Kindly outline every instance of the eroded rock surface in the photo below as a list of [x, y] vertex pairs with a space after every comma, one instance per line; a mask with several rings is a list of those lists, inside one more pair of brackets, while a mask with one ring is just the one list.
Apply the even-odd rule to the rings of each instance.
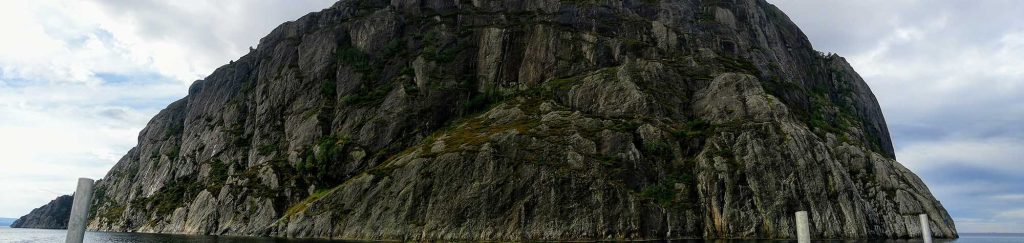
[[870, 89], [841, 56], [820, 54], [782, 12], [762, 0], [702, 1], [507, 0], [501, 1], [343, 0], [326, 9], [281, 25], [261, 40], [257, 48], [193, 84], [188, 95], [160, 112], [139, 135], [139, 141], [98, 184], [91, 230], [389, 240], [566, 240], [708, 238], [795, 238], [793, 212], [809, 211], [813, 238], [907, 238], [920, 236], [916, 215], [928, 213], [936, 237], [957, 237], [952, 220], [919, 179], [896, 161], [884, 119]]

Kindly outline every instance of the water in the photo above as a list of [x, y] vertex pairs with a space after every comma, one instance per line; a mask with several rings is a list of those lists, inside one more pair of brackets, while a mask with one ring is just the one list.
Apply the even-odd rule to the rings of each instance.
[[[312, 240], [306, 240], [271, 238], [245, 237], [213, 236], [176, 235], [166, 234], [116, 233], [104, 232], [87, 232], [84, 242], [93, 243], [166, 243], [186, 242], [195, 243], [321, 243], [342, 242], [346, 241]], [[24, 229], [13, 229], [5, 227], [0, 227], [0, 243], [58, 243], [63, 242], [66, 230]], [[960, 239], [954, 240], [937, 240], [934, 242], [977, 243], [1024, 243], [1024, 234], [982, 234], [962, 233]], [[777, 243], [796, 242], [783, 240], [775, 241], [756, 241], [734, 240], [723, 241], [719, 240], [711, 242], [734, 243], [747, 243], [764, 242]], [[919, 240], [885, 240], [871, 242], [890, 243], [901, 243], [922, 242]], [[819, 242], [863, 242], [861, 241], [815, 241]], [[700, 240], [684, 241], [685, 242], [704, 242]]]
[[[159, 234], [125, 233], [103, 232], [87, 232], [85, 236], [84, 242], [89, 243], [174, 243], [182, 242], [197, 243], [318, 243], [345, 242], [343, 241], [315, 240], [283, 239], [279, 238], [251, 237], [207, 236]], [[30, 229], [15, 229], [4, 227], [0, 227], [0, 243], [63, 243], [66, 234], [66, 230]]]

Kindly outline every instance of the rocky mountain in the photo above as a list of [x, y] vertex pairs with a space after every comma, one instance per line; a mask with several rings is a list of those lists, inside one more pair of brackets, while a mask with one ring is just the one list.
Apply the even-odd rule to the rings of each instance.
[[634, 240], [688, 238], [795, 238], [794, 211], [808, 211], [814, 238], [904, 238], [921, 236], [917, 214], [928, 213], [936, 237], [958, 237], [952, 220], [918, 177], [896, 161], [882, 112], [868, 86], [842, 57], [815, 51], [803, 33], [780, 10], [762, 0], [343, 0], [328, 8], [280, 25], [245, 55], [195, 82], [186, 96], [157, 114], [140, 134], [138, 142], [97, 185], [91, 230], [381, 240]]
[[73, 196], [63, 195], [39, 208], [34, 209], [28, 214], [19, 218], [9, 225], [12, 228], [30, 228], [53, 229], [66, 229], [68, 222], [73, 201]]

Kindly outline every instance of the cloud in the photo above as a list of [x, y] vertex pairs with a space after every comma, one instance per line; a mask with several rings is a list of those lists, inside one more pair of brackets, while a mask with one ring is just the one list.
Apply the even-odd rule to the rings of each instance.
[[967, 218], [960, 218], [956, 220], [957, 230], [962, 233], [964, 232], [985, 233], [1020, 233], [1022, 228], [1024, 228], [1024, 223], [1017, 222], [997, 221], [989, 219]]
[[274, 1], [268, 0], [234, 1], [156, 1], [152, 0], [124, 1], [72, 1], [41, 0], [37, 1], [0, 1], [0, 28], [6, 33], [0, 40], [0, 185], [0, 216], [18, 217], [60, 195], [72, 193], [77, 177], [99, 178], [136, 143], [137, 135], [152, 116], [169, 103], [185, 95], [189, 84], [243, 54], [263, 36], [279, 24], [332, 5], [332, 0]]
[[833, 0], [810, 1], [796, 0], [769, 0], [785, 12], [806, 34], [817, 49], [844, 55], [871, 86], [882, 107], [896, 147], [898, 160], [920, 176], [949, 211], [962, 232], [1024, 232], [1024, 219], [1006, 217], [1020, 207], [1020, 195], [1024, 195], [1024, 179], [1019, 176], [1024, 170], [1024, 125], [1024, 68], [1024, 18], [1019, 17], [1024, 10], [1024, 1], [1004, 0], [974, 1], [871, 0], [855, 1]]
[[915, 171], [938, 170], [956, 166], [977, 168], [1017, 175], [1024, 173], [1024, 163], [1019, 162], [1024, 156], [1024, 142], [1011, 138], [990, 138], [977, 140], [961, 139], [912, 143], [904, 146], [899, 150], [900, 162]]
[[[0, 39], [0, 136], [0, 198], [0, 216], [17, 216], [52, 199], [57, 193], [69, 193], [77, 176], [99, 177], [135, 143], [136, 135], [152, 115], [169, 103], [185, 94], [188, 84], [249, 50], [265, 34], [280, 23], [329, 6], [333, 0], [276, 1], [272, 0], [229, 1], [196, 1], [116, 0], [73, 1], [42, 0], [38, 1], [0, 1], [0, 27], [6, 35]], [[871, 0], [857, 1], [831, 0], [772, 0], [802, 28], [818, 49], [845, 55], [870, 84], [881, 103], [891, 129], [901, 162], [919, 174], [954, 216], [961, 232], [1022, 231], [1024, 223], [1019, 206], [1024, 194], [1024, 180], [1017, 176], [1024, 169], [1017, 159], [1024, 153], [1024, 74], [1024, 17], [1024, 1], [1006, 0], [972, 1]]]
[[232, 60], [247, 52], [249, 47], [257, 45], [257, 40], [284, 21], [289, 21], [311, 11], [317, 11], [330, 6], [335, 0], [310, 0], [288, 1], [262, 0], [236, 1], [168, 1], [146, 0], [97, 0], [90, 3], [105, 14], [96, 18], [101, 26], [117, 36], [134, 51], [142, 53], [151, 58], [154, 66], [162, 73], [188, 82], [206, 75], [227, 60]]
[[998, 200], [1016, 202], [1024, 202], [1024, 194], [1006, 194], [1002, 195], [996, 195], [991, 197], [991, 199]]
[[1021, 209], [1016, 209], [1008, 211], [1003, 212], [996, 215], [996, 218], [1015, 220], [1024, 220], [1024, 208], [1019, 208]]

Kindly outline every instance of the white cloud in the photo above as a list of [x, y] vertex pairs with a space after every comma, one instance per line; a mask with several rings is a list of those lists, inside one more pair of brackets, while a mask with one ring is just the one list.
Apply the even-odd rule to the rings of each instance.
[[960, 218], [956, 220], [957, 230], [962, 233], [966, 232], [971, 233], [1024, 233], [1024, 223], [1019, 222], [1010, 222], [1003, 220], [996, 220], [977, 218]]
[[1006, 0], [971, 1], [873, 0], [852, 1], [838, 0], [768, 0], [781, 8], [808, 36], [817, 49], [844, 55], [871, 86], [882, 107], [896, 147], [898, 160], [920, 175], [954, 218], [960, 232], [1022, 232], [1024, 220], [995, 219], [1019, 208], [1021, 200], [1013, 201], [1024, 194], [1024, 180], [1018, 176], [1024, 172], [1024, 126], [1024, 63], [1024, 18], [1019, 17], [1024, 10], [1024, 1]]
[[109, 0], [85, 1], [38, 0], [34, 1], [0, 1], [0, 29], [4, 29], [4, 37], [0, 39], [0, 185], [0, 216], [17, 217], [61, 194], [70, 193], [77, 177], [99, 178], [136, 143], [137, 134], [153, 115], [172, 101], [184, 96], [190, 83], [244, 53], [262, 37], [279, 24], [329, 6], [333, 0], [278, 1], [266, 0], [236, 1], [158, 1], [148, 0], [114, 1]]
[[[159, 108], [155, 106], [135, 108], [116, 104], [120, 101], [146, 101], [162, 103], [179, 95], [180, 85], [156, 85], [140, 87], [91, 87], [82, 83], [24, 88], [0, 87], [0, 140], [0, 185], [0, 196], [0, 216], [17, 216], [52, 199], [57, 193], [68, 194], [74, 187], [75, 177], [99, 178], [135, 143], [138, 131]], [[149, 93], [153, 97], [142, 97]]]
[[102, 27], [115, 35], [133, 51], [144, 57], [149, 57], [155, 68], [164, 74], [188, 82], [206, 75], [215, 68], [246, 53], [250, 46], [256, 46], [258, 40], [279, 24], [296, 18], [306, 13], [329, 7], [334, 0], [311, 0], [289, 1], [261, 0], [235, 1], [198, 1], [116, 0], [95, 0], [89, 4], [104, 13], [95, 18]]
[[1020, 208], [1022, 209], [1016, 209], [1002, 212], [997, 214], [995, 218], [1000, 219], [1019, 220], [1024, 221], [1024, 208]]
[[1015, 139], [1005, 138], [992, 138], [975, 140], [967, 139], [943, 140], [911, 143], [898, 150], [897, 154], [901, 163], [914, 171], [922, 172], [926, 170], [958, 168], [973, 167], [1008, 173], [1024, 173], [1024, 163], [1019, 162], [1024, 156], [1024, 142]]
[[1001, 195], [996, 195], [991, 197], [992, 199], [997, 200], [1014, 202], [1018, 201], [1020, 202], [1024, 202], [1024, 194], [1005, 194]]
[[[175, 98], [183, 96], [190, 82], [203, 77], [215, 68], [243, 54], [277, 24], [329, 6], [333, 0], [282, 1], [264, 0], [234, 1], [180, 1], [124, 0], [71, 1], [42, 0], [38, 1], [0, 1], [0, 27], [6, 35], [0, 39], [0, 180], [0, 216], [17, 216], [52, 199], [57, 193], [68, 193], [79, 176], [100, 177], [135, 141], [135, 136], [153, 114]], [[993, 171], [1024, 172], [1024, 166], [1015, 159], [1024, 157], [1024, 105], [1024, 36], [1024, 2], [1011, 0], [969, 1], [874, 0], [855, 1], [833, 0], [822, 1], [774, 0], [807, 34], [819, 49], [846, 55], [875, 90], [896, 137], [899, 160], [915, 171], [936, 171], [955, 166], [966, 166]], [[1020, 218], [1020, 210], [1007, 205], [1020, 202], [1023, 185], [992, 179], [939, 178], [921, 174], [955, 217], [962, 232], [1023, 230], [1021, 220], [1007, 223], [995, 219]], [[994, 210], [974, 212], [966, 209], [994, 205]], [[990, 200], [958, 198], [979, 193]], [[124, 84], [103, 74], [123, 75]]]

